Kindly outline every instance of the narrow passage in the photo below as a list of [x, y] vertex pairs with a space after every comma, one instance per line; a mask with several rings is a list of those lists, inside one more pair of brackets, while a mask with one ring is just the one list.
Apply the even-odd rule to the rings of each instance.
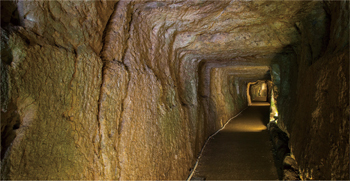
[[213, 180], [221, 179], [228, 180], [278, 180], [277, 170], [274, 164], [272, 149], [272, 144], [269, 139], [269, 135], [266, 126], [269, 120], [269, 106], [250, 106], [238, 116], [229, 122], [226, 127], [209, 140], [203, 152], [193, 176], [192, 180], [200, 179]]

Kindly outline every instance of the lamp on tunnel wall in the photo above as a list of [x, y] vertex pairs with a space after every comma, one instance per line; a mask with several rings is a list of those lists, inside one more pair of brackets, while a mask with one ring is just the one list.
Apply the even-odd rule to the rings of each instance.
[[262, 83], [261, 85], [261, 89], [260, 90], [259, 95], [263, 95], [263, 92], [267, 92], [267, 88], [266, 83]]

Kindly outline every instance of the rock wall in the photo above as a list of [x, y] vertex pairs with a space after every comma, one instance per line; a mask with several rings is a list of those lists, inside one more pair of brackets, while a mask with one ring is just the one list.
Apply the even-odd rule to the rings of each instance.
[[338, 2], [328, 2], [317, 4], [318, 8], [308, 14], [306, 18], [295, 24], [299, 29], [302, 43], [294, 47], [296, 53], [294, 61], [286, 61], [279, 65], [281, 82], [278, 100], [279, 121], [278, 124], [290, 137], [290, 141], [289, 145], [292, 155], [298, 163], [301, 179], [349, 179], [349, 86], [349, 2], [344, 1]]
[[[151, 28], [136, 13], [131, 16], [132, 2], [121, 2], [116, 6], [117, 2], [53, 2], [19, 2], [20, 14], [25, 14], [22, 27], [18, 27], [14, 30], [1, 30], [8, 40], [10, 59], [4, 67], [8, 70], [9, 102], [2, 112], [2, 132], [6, 145], [2, 146], [2, 179], [157, 179], [185, 179], [195, 159], [191, 143], [196, 139], [195, 120], [186, 117], [190, 114], [182, 107], [174, 79], [170, 76], [169, 65], [165, 62], [170, 55], [164, 39], [156, 41], [139, 30], [152, 32]], [[148, 53], [150, 47], [159, 45], [154, 50], [157, 54]], [[164, 66], [168, 71], [163, 74]], [[5, 131], [13, 129], [10, 134]], [[5, 139], [10, 135], [12, 140]]]
[[[45, 1], [43, 2], [18, 2], [11, 5], [15, 7], [8, 10], [17, 16], [4, 22], [1, 45], [6, 51], [2, 52], [2, 95], [2, 124], [1, 161], [2, 179], [122, 179], [185, 179], [189, 172], [206, 138], [216, 130], [215, 120], [204, 118], [204, 112], [214, 112], [206, 102], [200, 102], [198, 96], [198, 68], [202, 59], [189, 55], [184, 56], [177, 50], [184, 46], [184, 37], [174, 38], [178, 30], [162, 18], [153, 19], [142, 13], [165, 5], [161, 2], [137, 3], [131, 1], [109, 2], [86, 2]], [[216, 79], [227, 79], [227, 75]], [[165, 17], [167, 13], [158, 14]]]
[[[225, 68], [213, 68], [211, 71], [211, 80], [219, 80], [217, 81], [211, 81], [210, 88], [211, 91], [210, 102], [211, 111], [216, 114], [215, 118], [216, 128], [217, 129], [221, 128], [229, 119], [247, 106], [247, 102], [244, 98], [244, 92], [242, 92], [242, 88], [245, 85], [237, 85], [239, 90], [233, 89], [233, 85], [229, 79], [229, 77], [224, 69]], [[237, 101], [241, 101], [237, 104], [233, 103]]]
[[103, 64], [99, 54], [101, 50], [104, 27], [107, 23], [109, 14], [113, 12], [113, 4], [105, 2], [98, 3], [94, 2], [85, 3], [81, 2], [72, 2], [71, 4], [44, 1], [40, 2], [18, 2], [18, 12], [21, 16], [19, 26], [11, 26], [1, 30], [2, 46], [9, 48], [2, 53], [2, 68], [6, 69], [6, 80], [1, 82], [8, 84], [6, 103], [2, 105], [1, 121], [2, 133], [2, 140], [1, 151], [2, 155], [1, 166], [1, 179], [14, 179], [18, 180], [27, 179], [98, 179], [103, 172], [100, 148], [101, 131], [98, 116], [98, 104], [102, 79], [102, 70]]

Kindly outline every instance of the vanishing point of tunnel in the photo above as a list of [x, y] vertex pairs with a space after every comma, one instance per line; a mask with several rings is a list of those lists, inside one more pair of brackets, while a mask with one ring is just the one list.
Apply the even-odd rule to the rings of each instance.
[[349, 1], [280, 1], [222, 0], [218, 1], [200, 0], [122, 0], [78, 1], [70, 0], [48, 1], [28, 1], [8, 0], [1, 3], [1, 180], [223, 180], [349, 180]]

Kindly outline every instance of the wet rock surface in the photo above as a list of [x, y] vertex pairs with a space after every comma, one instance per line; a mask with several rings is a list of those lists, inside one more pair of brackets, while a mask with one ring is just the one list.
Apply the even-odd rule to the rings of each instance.
[[348, 12], [349, 2], [315, 1], [217, 1], [125, 1], [19, 1], [1, 2], [1, 179], [27, 179], [85, 179], [150, 179], [154, 180], [171, 179], [185, 179], [207, 137], [217, 130], [231, 117], [247, 106], [246, 83], [271, 77], [280, 114], [278, 125], [290, 138], [290, 149], [298, 164], [302, 178], [327, 179], [348, 179], [349, 161], [343, 158], [349, 156], [348, 123], [349, 114], [348, 93], [348, 30]]

